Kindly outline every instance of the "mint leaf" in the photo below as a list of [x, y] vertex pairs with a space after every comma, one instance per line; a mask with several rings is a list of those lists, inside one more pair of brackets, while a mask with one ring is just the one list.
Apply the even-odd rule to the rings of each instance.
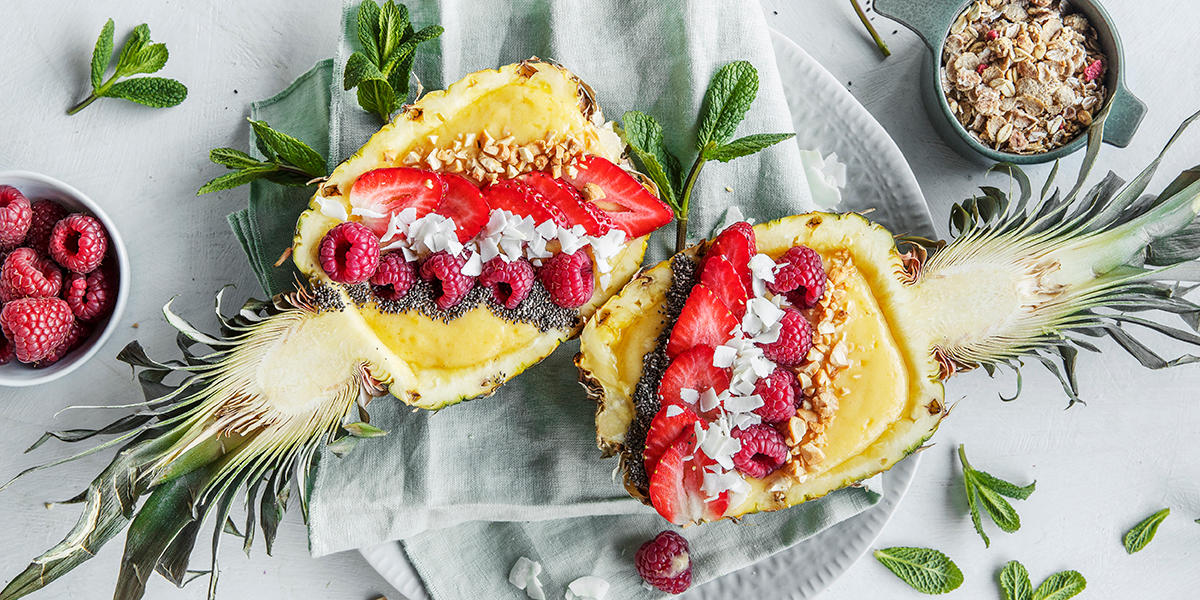
[[215, 148], [210, 151], [209, 157], [211, 162], [232, 168], [245, 168], [259, 166], [265, 164], [246, 153], [242, 151], [231, 148]]
[[778, 134], [755, 134], [743, 137], [719, 146], [706, 148], [702, 153], [706, 159], [728, 162], [734, 159], [756, 153], [768, 147], [788, 139], [794, 138], [795, 134]]
[[1033, 600], [1066, 600], [1080, 594], [1086, 587], [1086, 580], [1079, 572], [1072, 570], [1056, 573], [1045, 580], [1033, 594]]
[[874, 555], [878, 561], [915, 590], [927, 594], [943, 594], [958, 588], [963, 582], [962, 571], [944, 554], [934, 549], [909, 547], [894, 547], [874, 551]]
[[364, 422], [360, 422], [344, 425], [343, 427], [352, 436], [360, 438], [372, 438], [385, 436], [388, 432]]
[[407, 40], [417, 44], [435, 39], [439, 37], [444, 32], [444, 28], [438, 25], [431, 25], [425, 27], [411, 35]]
[[968, 478], [964, 477], [965, 492], [967, 497], [969, 511], [972, 522], [975, 529], [985, 543], [985, 547], [990, 547], [990, 540], [983, 528], [981, 514], [978, 506], [980, 502], [979, 495], [976, 487], [972, 485]]
[[1000, 585], [1006, 600], [1033, 600], [1033, 588], [1026, 568], [1016, 560], [1008, 562], [999, 574]]
[[415, 45], [412, 52], [408, 52], [400, 61], [399, 64], [393, 66], [391, 71], [387, 78], [389, 84], [392, 88], [398, 104], [407, 98], [409, 90], [409, 84], [415, 59]]
[[1132, 554], [1137, 552], [1144, 548], [1154, 537], [1160, 525], [1170, 513], [1170, 508], [1163, 508], [1141, 521], [1126, 533], [1123, 539], [1125, 548], [1128, 554]]
[[1016, 531], [1020, 528], [1020, 519], [1014, 508], [1002, 497], [994, 491], [986, 487], [977, 485], [978, 498], [989, 515], [1000, 529], [1009, 533]]
[[704, 115], [698, 134], [697, 143], [697, 150], [701, 152], [711, 145], [718, 146], [729, 140], [737, 126], [743, 119], [757, 93], [759, 83], [756, 69], [747, 61], [736, 61], [723, 66], [715, 75], [705, 95], [702, 111]]
[[180, 104], [187, 96], [187, 88], [181, 83], [172, 79], [156, 77], [142, 77], [116, 82], [108, 89], [104, 96], [124, 99], [148, 106], [157, 108], [174, 106]]
[[1022, 487], [993, 476], [985, 472], [974, 470], [975, 479], [979, 484], [1007, 497], [1022, 500], [1026, 499], [1035, 491], [1036, 481]]
[[377, 115], [385, 122], [390, 120], [396, 101], [395, 93], [391, 85], [384, 79], [370, 78], [360, 82], [356, 91], [358, 102], [362, 108]]
[[250, 120], [255, 136], [263, 141], [280, 159], [297, 167], [302, 171], [314, 177], [319, 177], [325, 174], [325, 159], [318, 153], [306, 144], [296, 138], [273, 129], [264, 121], [258, 121]]
[[325, 161], [320, 154], [298, 139], [273, 129], [264, 121], [249, 120], [254, 133], [255, 143], [267, 160], [261, 161], [247, 153], [233, 148], [217, 148], [210, 151], [209, 158], [213, 162], [234, 170], [207, 183], [198, 190], [197, 195], [236, 187], [261, 178], [278, 184], [301, 187], [310, 185], [312, 180], [325, 174]]
[[131, 64], [137, 62], [137, 56], [143, 49], [150, 39], [150, 31], [147, 24], [141, 24], [134, 28], [129, 37], [123, 46], [119, 55], [115, 71], [117, 77], [125, 75], [125, 69], [129, 68]]
[[102, 84], [103, 76], [112, 57], [114, 50], [114, 21], [110, 18], [105, 23], [94, 47], [91, 63], [91, 83], [93, 90], [98, 89]]
[[351, 54], [348, 60], [344, 70], [343, 86], [345, 90], [355, 89], [364, 79], [375, 78], [383, 79], [383, 75], [373, 62], [371, 62], [368, 56], [362, 52], [356, 51]]
[[357, 36], [363, 53], [372, 64], [380, 64], [380, 58], [378, 49], [380, 10], [378, 5], [372, 0], [362, 0], [357, 15]]
[[273, 164], [260, 167], [254, 167], [225, 174], [212, 180], [205, 184], [198, 190], [197, 195], [201, 195], [212, 192], [229, 189], [240, 186], [262, 177], [275, 170]]
[[1001, 496], [1006, 496], [1017, 499], [1026, 499], [1034, 490], [1036, 481], [1024, 487], [1018, 486], [972, 467], [966, 456], [964, 445], [959, 445], [958, 452], [963, 471], [963, 481], [973, 525], [987, 546], [990, 547], [990, 541], [983, 529], [979, 508], [982, 507], [1001, 530], [1010, 533], [1020, 528], [1020, 518], [1011, 504]]
[[386, 64], [386, 60], [391, 57], [394, 50], [401, 44], [405, 31], [409, 24], [408, 9], [403, 5], [398, 5], [392, 1], [388, 0], [380, 8], [377, 45], [378, 53], [381, 63]]
[[118, 71], [120, 77], [144, 73], [153, 73], [161, 70], [169, 58], [169, 54], [164, 44], [159, 43], [145, 46], [129, 58], [129, 62]]
[[360, 6], [357, 16], [356, 31], [361, 50], [351, 54], [344, 70], [343, 86], [347, 90], [357, 88], [356, 94], [361, 108], [377, 115], [384, 121], [388, 121], [393, 113], [407, 100], [412, 69], [418, 44], [438, 38], [444, 31], [440, 25], [430, 25], [418, 31], [413, 30], [407, 7], [389, 0], [380, 5], [371, 0], [365, 0]]
[[639, 111], [628, 111], [622, 117], [625, 140], [634, 152], [634, 156], [641, 164], [646, 173], [654, 182], [658, 188], [660, 197], [678, 212], [679, 206], [677, 202], [676, 189], [679, 185], [680, 169], [678, 160], [666, 150], [663, 140], [663, 131], [661, 125], [652, 117]]

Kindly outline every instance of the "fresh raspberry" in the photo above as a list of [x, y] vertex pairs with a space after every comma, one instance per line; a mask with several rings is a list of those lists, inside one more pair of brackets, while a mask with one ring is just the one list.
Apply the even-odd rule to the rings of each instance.
[[585, 304], [592, 297], [594, 285], [591, 260], [585, 252], [579, 251], [572, 254], [560, 253], [547, 260], [538, 272], [538, 278], [548, 291], [553, 302], [564, 308], [577, 308]]
[[687, 540], [674, 531], [663, 531], [642, 545], [635, 554], [635, 566], [640, 576], [649, 584], [662, 591], [672, 594], [678, 594], [688, 590], [692, 581], [692, 568]]
[[77, 320], [73, 321], [65, 339], [53, 350], [45, 357], [37, 361], [32, 365], [36, 368], [41, 368], [49, 366], [57, 362], [65, 356], [83, 344], [91, 332], [91, 328], [87, 325], [83, 324]]
[[4, 336], [0, 335], [0, 365], [7, 364], [14, 358], [14, 348], [12, 343]]
[[98, 269], [87, 275], [81, 275], [73, 273], [69, 275], [66, 289], [63, 296], [77, 319], [83, 322], [92, 322], [107, 315], [112, 309], [116, 297], [111, 278], [104, 269]]
[[378, 269], [370, 279], [375, 295], [386, 300], [398, 300], [406, 294], [415, 279], [415, 270], [412, 264], [405, 259], [402, 253], [396, 252], [390, 252], [380, 256]]
[[367, 281], [375, 274], [380, 262], [380, 247], [378, 239], [368, 227], [354, 222], [344, 222], [330, 229], [322, 239], [319, 249], [319, 259], [322, 267], [331, 280], [341, 283], [355, 284]]
[[75, 318], [66, 302], [57, 298], [24, 298], [7, 303], [0, 312], [0, 327], [5, 337], [12, 341], [17, 359], [22, 362], [30, 363], [43, 359], [58, 347], [67, 336]]
[[786, 368], [778, 367], [767, 377], [758, 379], [753, 392], [763, 400], [764, 404], [753, 411], [761, 417], [764, 423], [777, 423], [785, 421], [795, 414], [795, 392], [796, 378], [792, 372]]
[[31, 202], [32, 217], [24, 245], [32, 248], [43, 254], [48, 254], [48, 243], [54, 227], [57, 223], [68, 215], [68, 211], [56, 202], [46, 199], [38, 199]]
[[72, 214], [55, 224], [48, 242], [49, 253], [54, 260], [64, 267], [76, 273], [87, 274], [94, 270], [104, 258], [108, 244], [107, 235], [101, 223], [93, 217], [81, 214]]
[[782, 325], [779, 337], [775, 342], [768, 344], [760, 344], [766, 357], [781, 366], [789, 367], [800, 365], [812, 346], [812, 330], [811, 325], [799, 311], [791, 308], [784, 308], [784, 315], [781, 320]]
[[0, 270], [0, 295], [5, 301], [25, 297], [53, 297], [58, 295], [62, 285], [62, 273], [54, 262], [47, 257], [40, 256], [34, 249], [23, 247], [13, 251], [4, 259], [3, 266]]
[[813, 249], [803, 245], [793, 247], [776, 261], [777, 265], [774, 282], [768, 282], [767, 287], [773, 294], [785, 294], [789, 301], [800, 308], [813, 308], [824, 293], [826, 282], [826, 275], [820, 255]]
[[434, 289], [433, 293], [437, 306], [442, 309], [448, 309], [456, 305], [468, 294], [475, 284], [475, 278], [462, 273], [466, 260], [460, 256], [452, 255], [443, 250], [428, 257], [421, 265], [420, 272], [421, 277], [430, 281], [433, 285]]
[[741, 448], [732, 458], [736, 470], [752, 478], [761, 478], [773, 472], [785, 463], [790, 452], [782, 435], [773, 426], [762, 424], [733, 431], [733, 436], [741, 441]]
[[25, 238], [29, 229], [32, 216], [31, 203], [17, 188], [6, 185], [0, 185], [0, 247], [11, 248], [21, 243]]
[[495, 301], [499, 304], [509, 309], [514, 309], [528, 296], [532, 287], [535, 277], [534, 269], [528, 261], [522, 258], [506, 263], [503, 257], [497, 256], [484, 265], [479, 279], [479, 283], [490, 290]]

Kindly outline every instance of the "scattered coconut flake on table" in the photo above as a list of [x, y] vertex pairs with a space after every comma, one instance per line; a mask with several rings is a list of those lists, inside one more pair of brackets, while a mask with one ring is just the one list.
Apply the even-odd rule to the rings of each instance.
[[526, 557], [522, 556], [517, 559], [509, 573], [508, 580], [513, 586], [525, 591], [526, 595], [534, 600], [546, 600], [545, 592], [538, 577], [542, 571], [542, 566], [539, 562], [533, 561]]
[[847, 179], [847, 170], [845, 164], [839, 161], [836, 153], [831, 153], [823, 158], [819, 150], [800, 150], [801, 161], [810, 189], [814, 206], [818, 209], [827, 210], [836, 208], [841, 203], [841, 189], [845, 187]]
[[589, 576], [580, 577], [569, 584], [565, 596], [566, 600], [605, 600], [609, 590], [610, 584], [605, 580], [599, 577]]

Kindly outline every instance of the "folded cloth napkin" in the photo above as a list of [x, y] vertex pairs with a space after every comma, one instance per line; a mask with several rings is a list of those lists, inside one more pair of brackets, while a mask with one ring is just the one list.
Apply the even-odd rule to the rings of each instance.
[[[524, 597], [506, 578], [516, 558], [526, 556], [544, 564], [541, 580], [550, 597], [560, 597], [569, 582], [583, 575], [597, 574], [613, 584], [608, 598], [648, 598], [662, 595], [642, 587], [631, 563], [636, 546], [668, 525], [649, 508], [630, 499], [613, 476], [614, 459], [602, 460], [594, 444], [593, 405], [586, 400], [571, 360], [578, 343], [567, 343], [550, 357], [504, 386], [495, 395], [434, 413], [413, 410], [384, 398], [372, 404], [373, 421], [391, 434], [360, 445], [345, 459], [323, 454], [317, 468], [310, 506], [310, 547], [315, 556], [400, 539], [434, 599]], [[587, 3], [538, 0], [433, 0], [408, 3], [416, 27], [440, 22], [447, 31], [430, 49], [423, 45], [415, 69], [426, 89], [438, 89], [470, 72], [535, 56], [556, 59], [592, 85], [609, 119], [636, 107], [662, 120], [669, 148], [694, 147], [695, 122], [707, 83], [721, 64], [748, 59], [760, 71], [760, 92], [739, 133], [791, 131], [791, 124], [765, 22], [757, 5], [739, 1], [593, 0]], [[334, 63], [321, 63], [280, 96], [252, 105], [252, 118], [263, 119], [329, 153], [331, 165], [353, 153], [381, 125], [341, 88], [342, 66], [355, 45], [356, 0], [344, 9], [345, 35]], [[795, 544], [879, 501], [879, 493], [849, 488], [790, 510], [689, 529], [685, 534], [694, 545], [697, 584], [728, 573]], [[795, 144], [782, 144], [748, 158], [708, 165], [694, 192], [691, 213], [693, 238], [708, 235], [732, 204], [759, 221], [812, 209], [811, 197]], [[305, 206], [304, 194], [263, 183], [252, 188], [250, 207], [229, 219], [267, 292], [275, 293], [291, 285], [292, 271], [272, 265], [290, 242], [294, 219]], [[675, 234], [670, 226], [653, 237], [646, 263], [667, 258]]]

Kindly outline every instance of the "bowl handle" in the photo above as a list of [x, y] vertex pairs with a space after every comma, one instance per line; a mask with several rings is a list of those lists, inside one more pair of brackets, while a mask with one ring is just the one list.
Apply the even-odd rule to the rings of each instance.
[[1121, 148], [1128, 146], [1137, 130], [1147, 110], [1146, 104], [1131, 92], [1121, 83], [1117, 87], [1111, 102], [1109, 113], [1104, 124], [1103, 142]]
[[945, 34], [957, 16], [964, 0], [875, 0], [873, 4], [876, 13], [899, 22], [919, 35], [929, 48], [936, 54], [939, 50]]

